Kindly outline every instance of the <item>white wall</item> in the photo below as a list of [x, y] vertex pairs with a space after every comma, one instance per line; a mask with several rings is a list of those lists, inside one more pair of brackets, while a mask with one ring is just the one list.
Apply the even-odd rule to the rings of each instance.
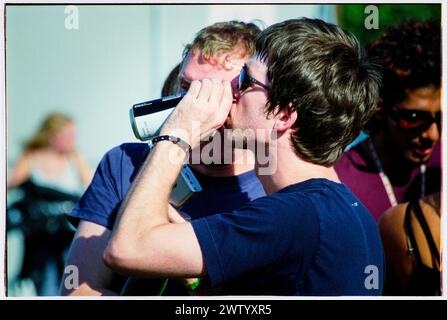
[[8, 166], [11, 166], [21, 152], [22, 143], [34, 133], [43, 118], [51, 111], [61, 111], [73, 116], [77, 123], [79, 147], [92, 166], [96, 166], [103, 154], [112, 147], [126, 141], [135, 141], [129, 125], [128, 110], [133, 103], [159, 97], [163, 81], [173, 66], [180, 61], [183, 46], [192, 40], [198, 30], [213, 22], [235, 19], [247, 21], [260, 18], [269, 24], [290, 18], [303, 16], [322, 17], [331, 22], [335, 21], [335, 6], [301, 5], [271, 6], [267, 5], [242, 6], [238, 5], [151, 5], [79, 5], [79, 30], [67, 30], [64, 25], [65, 15], [65, 6], [47, 5], [43, 6], [7, 6], [6, 13], [7, 86]]
[[150, 7], [130, 6], [79, 6], [79, 30], [67, 30], [64, 25], [65, 15], [64, 10], [65, 6], [12, 6], [6, 10], [7, 55], [8, 161], [15, 159], [21, 151], [21, 142], [31, 136], [47, 113], [55, 109], [73, 115], [78, 125], [79, 147], [93, 164], [106, 150], [114, 145], [132, 138], [129, 128], [127, 114], [129, 105], [150, 95], [150, 89], [155, 81], [150, 75]]

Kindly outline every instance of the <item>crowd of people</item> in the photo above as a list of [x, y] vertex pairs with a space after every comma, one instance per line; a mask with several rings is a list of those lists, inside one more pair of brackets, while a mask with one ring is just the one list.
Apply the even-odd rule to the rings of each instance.
[[[106, 152], [91, 179], [88, 166], [73, 146], [73, 120], [59, 114], [49, 117], [36, 137], [28, 143], [11, 176], [10, 187], [19, 187], [31, 183], [78, 196], [83, 184], [87, 188], [68, 215], [76, 228], [65, 263], [78, 268], [79, 286], [67, 288], [59, 257], [60, 295], [303, 295], [320, 296], [441, 295], [440, 223], [441, 173], [440, 149], [441, 127], [441, 48], [440, 23], [435, 21], [405, 21], [386, 30], [379, 39], [363, 47], [353, 35], [337, 26], [317, 19], [302, 18], [284, 21], [260, 30], [255, 24], [236, 21], [216, 23], [200, 30], [192, 42], [185, 46], [182, 58], [167, 77], [161, 93], [165, 96], [181, 93], [186, 94], [150, 146], [145, 143], [125, 143]], [[188, 164], [203, 189], [178, 209], [169, 204], [169, 195], [184, 161]], [[223, 150], [213, 163], [192, 163], [191, 158], [195, 150]], [[258, 152], [262, 145], [271, 151], [266, 164]], [[41, 240], [43, 253], [53, 245]], [[68, 245], [68, 240], [56, 242], [65, 249]], [[194, 130], [190, 123], [200, 123], [200, 130]], [[363, 141], [350, 145], [362, 133]], [[41, 261], [46, 254], [36, 254], [34, 258]], [[229, 153], [233, 162], [222, 161]], [[265, 175], [266, 166], [275, 168]]]

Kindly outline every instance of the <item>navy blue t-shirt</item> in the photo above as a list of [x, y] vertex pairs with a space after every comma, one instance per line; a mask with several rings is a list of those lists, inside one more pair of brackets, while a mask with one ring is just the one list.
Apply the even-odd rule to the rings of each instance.
[[[92, 181], [83, 196], [69, 215], [71, 221], [75, 224], [81, 219], [96, 223], [112, 230], [119, 208], [148, 153], [149, 147], [143, 143], [127, 143], [114, 148], [105, 154], [98, 166]], [[259, 197], [265, 196], [265, 192], [258, 178], [253, 170], [237, 176], [223, 177], [207, 177], [193, 170], [195, 175], [202, 187], [202, 192], [198, 193], [188, 200], [180, 209], [193, 219], [199, 218], [222, 212], [234, 210]], [[158, 281], [152, 281], [148, 279], [140, 279], [130, 278], [126, 284], [124, 294], [137, 295], [156, 295], [161, 285]], [[164, 295], [182, 295], [187, 293], [182, 285], [171, 280]], [[122, 286], [120, 282], [116, 286], [116, 290], [121, 290]]]
[[191, 221], [200, 245], [205, 261], [211, 287], [222, 286], [219, 294], [244, 295], [380, 295], [383, 287], [384, 258], [380, 236], [375, 221], [367, 210], [343, 184], [338, 184], [325, 179], [313, 179], [300, 183], [291, 185], [268, 197], [262, 197], [241, 208], [230, 213], [219, 214]]
[[[118, 210], [149, 151], [147, 144], [141, 143], [127, 143], [116, 147], [107, 152], [98, 166], [92, 182], [80, 200], [70, 214], [72, 218], [87, 220], [103, 226], [111, 230], [117, 215]], [[203, 191], [195, 195], [179, 209], [194, 219], [226, 211], [232, 211], [249, 202], [266, 194], [253, 170], [237, 176], [225, 177], [208, 177], [193, 171], [202, 187]]]

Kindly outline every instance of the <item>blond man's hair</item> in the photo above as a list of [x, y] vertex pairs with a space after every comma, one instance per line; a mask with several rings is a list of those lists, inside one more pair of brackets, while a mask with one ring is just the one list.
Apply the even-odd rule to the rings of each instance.
[[238, 21], [228, 21], [226, 22], [219, 22], [204, 28], [198, 32], [193, 42], [185, 46], [183, 54], [183, 60], [191, 52], [198, 50], [200, 50], [202, 57], [207, 61], [222, 54], [232, 52], [236, 49], [241, 49], [245, 56], [250, 56], [254, 53], [255, 47], [255, 42], [256, 36], [262, 31], [253, 23], [246, 23]]

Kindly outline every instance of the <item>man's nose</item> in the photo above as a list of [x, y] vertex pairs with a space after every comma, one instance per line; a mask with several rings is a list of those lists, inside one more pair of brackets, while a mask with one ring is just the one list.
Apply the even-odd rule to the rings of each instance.
[[436, 142], [438, 141], [440, 137], [440, 133], [438, 127], [436, 123], [432, 123], [430, 127], [422, 133], [422, 137], [426, 139], [428, 139], [434, 142]]

